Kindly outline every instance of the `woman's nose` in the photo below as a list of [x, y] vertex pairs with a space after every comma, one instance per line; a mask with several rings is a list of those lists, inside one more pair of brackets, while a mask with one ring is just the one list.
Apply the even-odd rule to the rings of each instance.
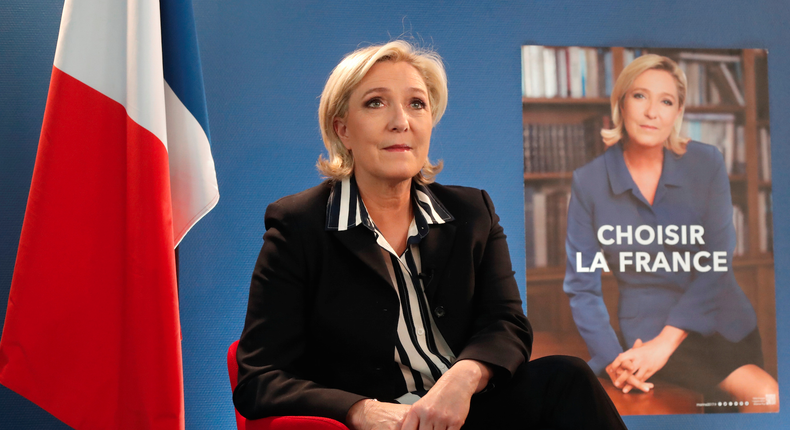
[[652, 102], [652, 101], [648, 103], [645, 109], [645, 116], [652, 119], [656, 117], [658, 112], [659, 106], [657, 102]]
[[392, 115], [390, 119], [389, 130], [401, 132], [408, 130], [409, 125], [408, 118], [405, 108], [397, 104], [393, 109]]

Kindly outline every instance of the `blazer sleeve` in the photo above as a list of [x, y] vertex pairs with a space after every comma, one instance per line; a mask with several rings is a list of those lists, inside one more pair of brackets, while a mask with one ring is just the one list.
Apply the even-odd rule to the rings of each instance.
[[344, 423], [349, 407], [365, 397], [336, 389], [328, 388], [312, 381], [298, 371], [299, 363], [306, 351], [306, 329], [307, 259], [305, 253], [304, 225], [292, 217], [279, 203], [273, 203], [267, 209], [265, 217], [266, 230], [263, 245], [255, 267], [251, 283], [247, 314], [237, 353], [239, 368], [239, 383], [232, 396], [237, 410], [249, 420], [276, 415], [306, 415], [330, 417]]
[[530, 358], [533, 338], [531, 327], [523, 312], [521, 298], [511, 265], [510, 257], [505, 234], [494, 209], [493, 203], [486, 192], [482, 191], [483, 201], [490, 218], [489, 229], [479, 264], [475, 271], [475, 282], [474, 313], [471, 336], [457, 359], [473, 359], [496, 366], [495, 379], [512, 376], [518, 367]]
[[601, 283], [601, 268], [591, 272], [578, 271], [576, 267], [578, 257], [583, 268], [590, 268], [597, 253], [601, 251], [595, 232], [592, 214], [592, 202], [588, 201], [591, 194], [584, 191], [582, 182], [574, 172], [572, 185], [571, 198], [569, 205], [566, 244], [567, 261], [563, 289], [568, 296], [574, 321], [587, 346], [592, 359], [587, 363], [596, 374], [600, 374], [623, 350], [610, 323], [609, 314], [603, 299]]
[[702, 195], [707, 197], [706, 209], [703, 216], [704, 244], [698, 252], [726, 252], [726, 266], [724, 271], [714, 271], [712, 258], [706, 259], [711, 269], [705, 272], [695, 271], [693, 280], [670, 312], [666, 324], [682, 329], [694, 331], [706, 336], [713, 334], [716, 329], [717, 297], [725, 291], [725, 287], [736, 283], [732, 269], [732, 255], [735, 248], [736, 237], [732, 216], [733, 212], [729, 180], [722, 155], [714, 149], [711, 164], [716, 167], [713, 174]]

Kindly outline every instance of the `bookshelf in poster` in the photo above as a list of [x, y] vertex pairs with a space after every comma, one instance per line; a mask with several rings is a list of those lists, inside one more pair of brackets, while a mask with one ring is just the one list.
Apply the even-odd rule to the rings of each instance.
[[[611, 127], [611, 118], [604, 114], [616, 75], [625, 66], [649, 50], [631, 48], [553, 47], [529, 45], [522, 47], [522, 92], [525, 117], [523, 141], [528, 268], [564, 265], [564, 236], [571, 172], [601, 154], [606, 149], [599, 134], [601, 129]], [[655, 53], [668, 56], [677, 62], [687, 77], [686, 111], [681, 135], [717, 147], [722, 153], [733, 189], [733, 223], [738, 237], [734, 256], [749, 255], [750, 238], [760, 253], [771, 253], [771, 189], [770, 130], [766, 119], [757, 123], [756, 159], [747, 160], [746, 135], [755, 129], [746, 130], [746, 112], [754, 108], [760, 113], [762, 104], [746, 106], [746, 93], [744, 85], [744, 50], [692, 50], [650, 49]], [[747, 161], [755, 165], [759, 182], [757, 191], [746, 192], [754, 177], [747, 174]], [[530, 121], [531, 112], [536, 112], [535, 121]], [[748, 208], [749, 202], [756, 202], [756, 207]], [[756, 195], [756, 199], [747, 198], [747, 194]], [[749, 227], [757, 227], [750, 234]]]
[[[614, 82], [614, 63], [611, 49], [590, 47], [550, 47], [535, 45], [523, 45], [522, 50], [522, 96], [528, 98], [606, 98], [611, 94]], [[625, 49], [623, 54], [626, 65], [642, 54], [643, 49]]]

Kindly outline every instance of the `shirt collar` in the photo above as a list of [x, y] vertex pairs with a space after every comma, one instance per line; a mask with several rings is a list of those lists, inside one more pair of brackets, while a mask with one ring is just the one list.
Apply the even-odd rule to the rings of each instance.
[[[625, 163], [623, 152], [623, 142], [618, 142], [606, 151], [604, 156], [608, 175], [611, 187], [614, 194], [620, 194], [626, 191], [636, 189], [636, 185], [631, 176]], [[681, 157], [664, 147], [664, 158], [659, 185], [683, 186], [683, 181], [679, 174], [681, 170], [678, 165]]]
[[[327, 203], [326, 230], [335, 231], [345, 231], [357, 226], [362, 225], [375, 232], [376, 228], [369, 216], [361, 197], [354, 176], [335, 182]], [[417, 228], [418, 235], [410, 235], [409, 241], [411, 244], [413, 237], [417, 242], [428, 234], [429, 226], [441, 224], [454, 220], [454, 218], [439, 200], [435, 196], [428, 187], [412, 181], [412, 188], [411, 193], [413, 201], [414, 215], [414, 221]]]

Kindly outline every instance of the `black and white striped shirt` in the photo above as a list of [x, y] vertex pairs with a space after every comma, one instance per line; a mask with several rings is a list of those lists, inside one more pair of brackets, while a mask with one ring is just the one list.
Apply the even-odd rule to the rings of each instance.
[[394, 353], [395, 360], [400, 366], [408, 391], [396, 400], [401, 403], [412, 404], [428, 391], [443, 373], [447, 371], [456, 358], [433, 321], [420, 277], [421, 265], [419, 243], [428, 233], [430, 224], [442, 224], [454, 219], [427, 187], [412, 182], [412, 192], [414, 215], [408, 231], [407, 249], [399, 256], [377, 228], [369, 216], [358, 190], [356, 182], [353, 177], [335, 183], [327, 205], [327, 230], [343, 231], [362, 225], [374, 232], [393, 284], [400, 300], [400, 308], [398, 324], [398, 338]]

